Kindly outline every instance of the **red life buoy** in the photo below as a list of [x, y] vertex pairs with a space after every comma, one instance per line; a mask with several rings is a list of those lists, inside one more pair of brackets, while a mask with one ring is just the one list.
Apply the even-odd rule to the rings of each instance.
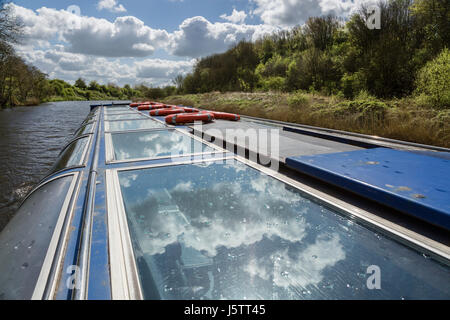
[[211, 113], [214, 115], [215, 119], [227, 120], [232, 121], [238, 121], [240, 120], [240, 116], [236, 114], [226, 113], [222, 112], [206, 111], [202, 111], [202, 113]]
[[151, 110], [150, 109], [150, 105], [139, 105], [137, 109], [139, 111]]
[[212, 113], [208, 113], [204, 112], [206, 113], [190, 113], [176, 114], [170, 115], [165, 118], [166, 123], [174, 125], [179, 124], [192, 123], [196, 121], [210, 122], [214, 120], [214, 116]]
[[149, 110], [165, 109], [166, 107], [167, 109], [170, 108], [164, 105], [159, 104], [157, 105], [150, 105], [150, 109]]
[[150, 113], [151, 116], [166, 116], [174, 114], [184, 113], [185, 112], [183, 109], [179, 108], [165, 108], [163, 109], [151, 110]]
[[199, 111], [198, 109], [185, 107], [179, 107], [182, 109], [187, 113], [198, 113]]

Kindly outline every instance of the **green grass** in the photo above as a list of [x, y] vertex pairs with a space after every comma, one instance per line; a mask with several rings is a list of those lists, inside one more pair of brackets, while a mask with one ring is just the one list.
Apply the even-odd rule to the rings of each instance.
[[434, 108], [424, 97], [412, 97], [382, 101], [371, 96], [364, 92], [352, 100], [345, 99], [340, 96], [321, 96], [301, 92], [291, 93], [268, 92], [264, 93], [243, 93], [239, 92], [225, 93], [214, 92], [202, 94], [180, 95], [171, 96], [161, 100], [166, 103], [179, 104], [212, 110], [237, 113], [245, 115], [309, 125], [354, 132], [413, 142], [446, 147], [450, 147], [450, 109]]

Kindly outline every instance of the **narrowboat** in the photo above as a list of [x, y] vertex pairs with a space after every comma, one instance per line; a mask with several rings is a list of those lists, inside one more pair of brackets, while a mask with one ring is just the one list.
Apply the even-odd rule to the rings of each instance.
[[60, 155], [51, 171], [25, 199], [14, 217], [0, 235], [0, 300], [224, 300], [437, 299], [450, 299], [450, 150], [383, 138], [264, 119], [194, 110], [183, 106], [168, 106], [173, 112], [152, 112], [168, 107], [157, 103], [93, 105], [90, 113]]

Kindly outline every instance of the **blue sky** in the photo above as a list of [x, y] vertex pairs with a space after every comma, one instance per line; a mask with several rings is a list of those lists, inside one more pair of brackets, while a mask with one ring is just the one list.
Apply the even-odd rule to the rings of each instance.
[[[253, 41], [281, 29], [289, 29], [296, 25], [302, 25], [309, 16], [317, 16], [331, 13], [343, 17], [347, 16], [362, 2], [369, 2], [373, 0], [153, 0], [149, 1], [137, 0], [16, 0], [9, 5], [14, 13], [25, 24], [25, 39], [16, 49], [24, 59], [38, 67], [52, 78], [59, 78], [73, 83], [79, 76], [89, 81], [95, 80], [101, 83], [115, 83], [120, 85], [144, 83], [156, 86], [170, 84], [172, 79], [179, 74], [185, 74], [191, 71], [196, 59], [215, 53], [223, 52], [242, 39]], [[67, 10], [72, 7], [78, 10]]]
[[[152, 0], [148, 1], [140, 0], [125, 0], [116, 2], [123, 4], [126, 9], [126, 14], [134, 16], [155, 28], [161, 28], [169, 31], [173, 31], [177, 29], [181, 21], [194, 16], [202, 16], [212, 22], [219, 21], [225, 21], [219, 17], [224, 13], [231, 14], [234, 7], [238, 11], [244, 10], [248, 12], [254, 6], [249, 1], [241, 0], [186, 0], [182, 1], [178, 0]], [[123, 14], [119, 14], [106, 10], [97, 10], [98, 1], [88, 0], [79, 1], [73, 0], [21, 0], [13, 2], [24, 7], [35, 10], [44, 7], [60, 9], [65, 9], [74, 4], [79, 6], [83, 15], [92, 16], [113, 20], [118, 16]], [[248, 22], [255, 24], [261, 23], [260, 17], [256, 16], [252, 19], [248, 17]]]

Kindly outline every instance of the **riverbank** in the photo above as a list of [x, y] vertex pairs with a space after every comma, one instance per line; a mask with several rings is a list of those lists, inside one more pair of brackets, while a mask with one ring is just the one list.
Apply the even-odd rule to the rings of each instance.
[[1, 106], [0, 109], [6, 109], [14, 107], [35, 107], [45, 103], [62, 102], [82, 102], [93, 101], [91, 102], [100, 101], [106, 101], [110, 102], [119, 101], [125, 101], [120, 99], [116, 97], [105, 97], [101, 99], [89, 99], [83, 98], [79, 96], [71, 96], [67, 97], [59, 96], [53, 96], [49, 98], [42, 101], [36, 100], [29, 100], [25, 102], [18, 105], [10, 106]]
[[385, 100], [380, 100], [364, 93], [352, 100], [336, 96], [323, 96], [298, 92], [294, 93], [242, 93], [238, 92], [228, 93], [213, 92], [212, 93], [170, 96], [160, 100], [166, 103], [173, 104], [179, 104], [218, 111], [231, 112], [251, 116], [341, 130], [379, 136], [389, 138], [450, 148], [450, 109], [440, 109], [434, 108], [428, 103], [426, 98], [408, 98]]

